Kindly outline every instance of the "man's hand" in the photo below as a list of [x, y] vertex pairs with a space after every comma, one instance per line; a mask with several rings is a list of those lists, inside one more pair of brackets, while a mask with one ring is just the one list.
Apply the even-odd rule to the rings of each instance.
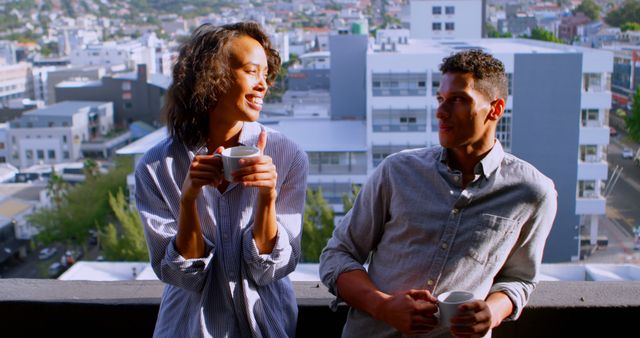
[[398, 292], [387, 297], [379, 306], [375, 312], [375, 318], [381, 320], [394, 327], [404, 334], [411, 335], [428, 333], [437, 325], [438, 321], [434, 315], [437, 310], [436, 303], [437, 299], [431, 295], [428, 290], [411, 290]]
[[460, 315], [451, 318], [451, 333], [456, 337], [462, 338], [483, 337], [492, 327], [492, 314], [490, 309], [486, 302], [482, 300], [474, 300], [459, 306]]

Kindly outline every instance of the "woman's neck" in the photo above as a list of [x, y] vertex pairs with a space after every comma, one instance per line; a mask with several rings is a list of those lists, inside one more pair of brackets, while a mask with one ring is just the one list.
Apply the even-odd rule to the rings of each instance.
[[212, 125], [209, 129], [209, 133], [208, 137], [207, 144], [210, 150], [214, 150], [221, 146], [227, 148], [239, 145], [238, 144], [240, 135], [244, 122], [240, 121], [236, 121], [231, 124], [225, 124], [216, 122], [212, 123]]

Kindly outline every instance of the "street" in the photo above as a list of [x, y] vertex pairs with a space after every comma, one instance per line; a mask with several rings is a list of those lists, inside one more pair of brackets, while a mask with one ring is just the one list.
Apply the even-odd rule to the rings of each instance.
[[[640, 264], [640, 251], [634, 250], [634, 237], [631, 231], [635, 226], [640, 224], [640, 168], [634, 164], [632, 159], [623, 159], [621, 150], [625, 147], [631, 148], [635, 155], [638, 145], [624, 144], [620, 141], [625, 135], [620, 133], [619, 135], [611, 138], [608, 148], [609, 178], [617, 165], [622, 169], [622, 173], [607, 199], [606, 217], [600, 217], [599, 235], [608, 237], [608, 245], [597, 249], [582, 261], [586, 263], [623, 263]], [[585, 229], [587, 236], [590, 229]]]

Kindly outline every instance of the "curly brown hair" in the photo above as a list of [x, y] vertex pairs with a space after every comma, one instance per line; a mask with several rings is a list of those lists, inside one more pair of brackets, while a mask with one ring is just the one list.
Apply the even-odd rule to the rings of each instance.
[[194, 31], [189, 40], [180, 47], [179, 57], [173, 68], [173, 81], [167, 92], [164, 109], [170, 136], [190, 148], [194, 148], [206, 144], [208, 135], [209, 115], [216, 105], [219, 97], [227, 91], [233, 81], [229, 65], [229, 46], [236, 37], [248, 36], [259, 42], [265, 50], [268, 65], [267, 84], [271, 85], [279, 72], [281, 60], [278, 51], [274, 49], [268, 36], [264, 33], [259, 24], [252, 22], [240, 22], [221, 26], [214, 26], [210, 24], [203, 24]]
[[489, 54], [479, 49], [470, 49], [452, 55], [443, 59], [443, 63], [439, 66], [442, 74], [449, 73], [471, 73], [475, 81], [475, 88], [484, 94], [492, 101], [501, 97], [506, 102], [508, 95], [508, 81], [503, 63]]

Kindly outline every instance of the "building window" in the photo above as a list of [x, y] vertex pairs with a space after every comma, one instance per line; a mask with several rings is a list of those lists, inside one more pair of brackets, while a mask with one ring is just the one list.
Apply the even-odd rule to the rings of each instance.
[[63, 158], [65, 159], [69, 159], [70, 157], [70, 155], [68, 151], [63, 151]]
[[500, 142], [503, 146], [504, 150], [508, 152], [511, 151], [511, 129], [512, 113], [511, 109], [505, 109], [502, 118], [498, 122], [496, 129], [496, 137]]
[[386, 157], [390, 155], [406, 149], [412, 149], [421, 148], [425, 145], [414, 145], [409, 144], [405, 145], [372, 145], [372, 163], [374, 167], [377, 167]]
[[578, 183], [578, 197], [581, 198], [597, 198], [598, 196], [597, 192], [596, 191], [596, 181], [594, 180], [579, 180]]
[[432, 25], [432, 30], [435, 31], [441, 31], [442, 29], [442, 23], [438, 22], [433, 22]]
[[433, 6], [432, 9], [432, 15], [441, 15], [442, 13], [442, 7], [440, 6]]
[[63, 143], [66, 144], [67, 142], [67, 135], [63, 135], [62, 140], [63, 138]]
[[62, 126], [64, 127], [68, 127], [69, 125], [68, 121], [64, 121], [63, 123], [62, 121]]
[[601, 83], [601, 77], [600, 73], [585, 73], [583, 76], [583, 83], [584, 91], [589, 92], [599, 92], [603, 90]]
[[[408, 73], [374, 73], [372, 76], [372, 92], [373, 96], [426, 96], [426, 88], [424, 85], [426, 82], [426, 74], [422, 73]], [[373, 86], [376, 81], [380, 85]]]
[[48, 150], [48, 158], [51, 159], [55, 160], [56, 159], [55, 150]]
[[427, 117], [427, 113], [426, 109], [406, 109], [389, 108], [385, 109], [372, 109], [372, 127], [374, 132], [422, 132], [426, 131]]
[[450, 15], [456, 14], [455, 13], [455, 7], [453, 6], [445, 6], [445, 14]]
[[435, 96], [436, 96], [437, 92], [438, 92], [440, 83], [441, 75], [440, 73], [432, 73], [432, 95]]
[[597, 109], [582, 109], [581, 112], [581, 125], [584, 127], [601, 127], [601, 125], [599, 121], [599, 110]]
[[0, 156], [0, 163], [5, 163], [6, 162], [6, 158], [4, 156]]
[[25, 156], [27, 160], [32, 160], [33, 158], [33, 150], [29, 150], [31, 149], [25, 151]]
[[37, 150], [37, 159], [40, 160], [44, 160], [44, 150]]
[[132, 107], [132, 102], [130, 101], [124, 101], [123, 104], [123, 108], [127, 110], [131, 109]]
[[508, 95], [512, 95], [513, 81], [513, 74], [511, 73], [507, 73], [508, 85]]
[[50, 121], [49, 123], [48, 121], [48, 127], [54, 127], [54, 122]]
[[449, 22], [445, 23], [445, 30], [448, 31], [453, 31], [454, 29], [454, 23], [452, 22]]
[[599, 162], [600, 160], [598, 156], [598, 146], [596, 145], [580, 145], [580, 159], [582, 162], [586, 162], [591, 163]]
[[0, 149], [4, 149], [5, 147], [5, 146], [4, 142], [0, 142]]

